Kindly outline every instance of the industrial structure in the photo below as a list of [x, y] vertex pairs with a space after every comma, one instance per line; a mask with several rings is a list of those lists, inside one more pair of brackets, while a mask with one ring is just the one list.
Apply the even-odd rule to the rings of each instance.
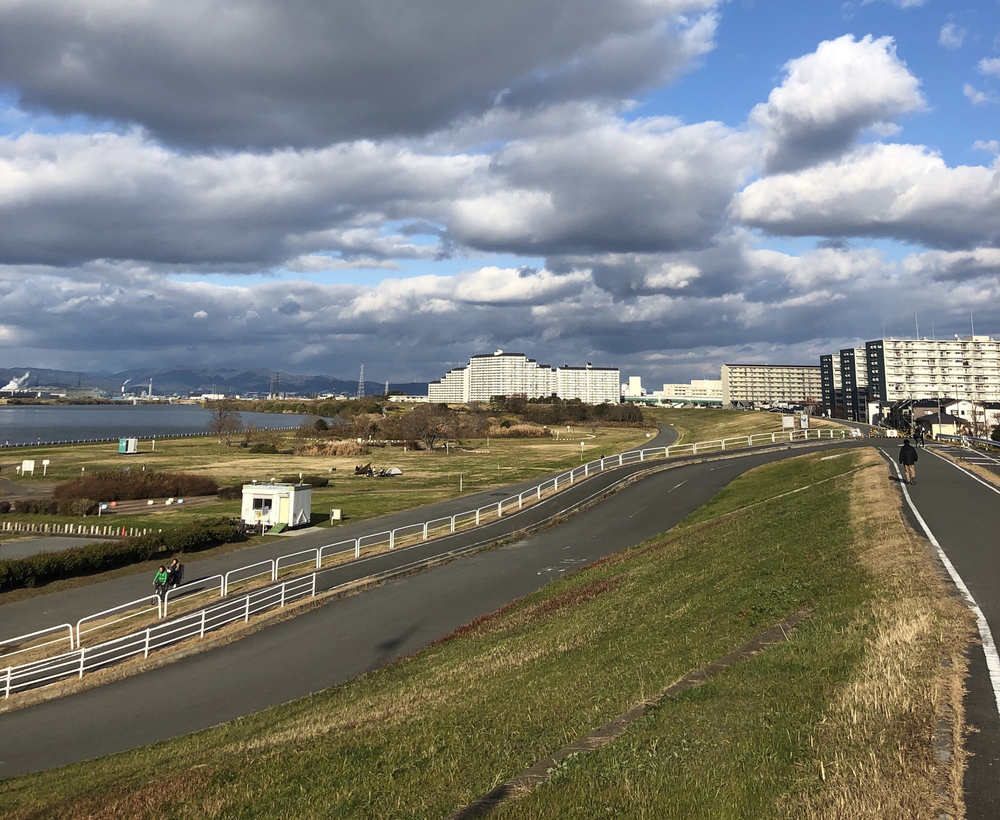
[[443, 378], [428, 385], [428, 400], [437, 403], [467, 403], [477, 401], [488, 401], [494, 396], [524, 396], [529, 399], [556, 397], [565, 400], [579, 400], [587, 404], [618, 403], [621, 397], [620, 372], [618, 368], [595, 367], [589, 363], [582, 367], [563, 366], [556, 368], [539, 363], [521, 353], [506, 353], [501, 349], [491, 354], [482, 354], [471, 357], [469, 364], [449, 371]]

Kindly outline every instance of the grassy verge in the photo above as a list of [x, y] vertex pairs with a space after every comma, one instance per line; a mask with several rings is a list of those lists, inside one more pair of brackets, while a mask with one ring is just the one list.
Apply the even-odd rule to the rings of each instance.
[[[963, 648], [971, 626], [966, 610], [950, 596], [925, 552], [903, 523], [876, 455], [867, 450], [826, 462], [814, 454], [760, 469], [739, 479], [739, 492], [718, 499], [682, 529], [566, 578], [418, 655], [319, 694], [220, 727], [130, 753], [0, 784], [0, 812], [6, 817], [387, 817], [440, 818], [549, 753], [804, 607], [816, 612], [790, 643], [771, 648], [698, 689], [662, 705], [606, 750], [568, 762], [551, 782], [497, 815], [524, 817], [937, 817], [941, 809], [960, 810], [960, 758], [939, 764], [931, 749], [934, 724], [945, 702], [960, 716]], [[775, 486], [813, 485], [799, 493], [774, 496]]]
[[[671, 426], [679, 432], [681, 443], [688, 443], [769, 432], [781, 431], [781, 414], [753, 411], [705, 409], [644, 408], [644, 415], [662, 425]], [[812, 428], [836, 428], [841, 426], [813, 416], [810, 420]]]

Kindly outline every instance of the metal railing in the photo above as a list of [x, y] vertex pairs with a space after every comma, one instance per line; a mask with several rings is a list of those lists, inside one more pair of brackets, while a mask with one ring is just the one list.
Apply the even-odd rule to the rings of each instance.
[[[12, 694], [96, 670], [141, 654], [146, 658], [151, 651], [219, 629], [237, 620], [248, 621], [252, 614], [283, 606], [306, 595], [316, 596], [317, 575], [337, 568], [338, 564], [322, 569], [324, 560], [351, 553], [357, 559], [363, 550], [382, 546], [394, 550], [404, 538], [414, 539], [418, 543], [437, 536], [451, 534], [464, 526], [475, 527], [497, 520], [576, 482], [606, 470], [660, 458], [735, 450], [762, 444], [851, 437], [850, 431], [839, 427], [777, 432], [631, 451], [590, 461], [500, 501], [455, 514], [289, 554], [244, 566], [168, 590], [161, 599], [154, 594], [81, 618], [75, 625], [65, 624], [0, 642], [0, 652], [6, 647], [24, 646], [2, 656], [5, 660], [16, 654], [39, 651], [68, 639], [70, 652], [7, 667], [0, 672], [0, 686], [6, 699]], [[138, 631], [90, 646], [82, 645], [82, 637], [138, 617], [151, 616], [154, 609], [159, 622]], [[167, 619], [170, 601], [212, 593], [217, 589], [222, 602]], [[250, 581], [269, 575], [270, 585], [227, 599], [231, 585]], [[278, 583], [280, 572], [307, 564], [314, 565], [314, 572]], [[35, 644], [36, 639], [67, 630], [67, 636]]]

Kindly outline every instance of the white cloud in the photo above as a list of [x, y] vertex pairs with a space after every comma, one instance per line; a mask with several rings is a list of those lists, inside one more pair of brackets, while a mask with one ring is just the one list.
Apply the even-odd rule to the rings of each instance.
[[781, 85], [772, 91], [767, 102], [756, 106], [751, 113], [751, 120], [764, 130], [767, 143], [765, 158], [768, 171], [777, 172], [806, 167], [819, 161], [835, 157], [848, 150], [863, 129], [891, 122], [903, 114], [923, 109], [925, 105], [919, 82], [897, 56], [892, 37], [875, 38], [870, 35], [858, 40], [849, 34], [837, 39], [821, 43], [815, 52], [790, 61], [785, 65], [786, 76]]
[[973, 145], [973, 149], [984, 151], [995, 154], [1000, 153], [1000, 141], [996, 140], [991, 140], [987, 141], [981, 140], [977, 140]]
[[997, 102], [997, 98], [993, 94], [979, 90], [970, 84], [963, 85], [963, 95], [974, 105], [980, 105], [988, 103]]
[[208, 313], [203, 310], [198, 310], [193, 314], [193, 318], [198, 319], [204, 319], [208, 318]]
[[947, 23], [941, 28], [938, 43], [946, 48], [953, 49], [960, 48], [964, 41], [967, 32], [953, 23]]
[[1000, 58], [993, 58], [991, 59], [982, 59], [978, 64], [978, 70], [984, 75], [1000, 78]]
[[873, 145], [860, 148], [845, 158], [794, 174], [785, 174], [755, 181], [734, 198], [731, 212], [736, 220], [772, 233], [805, 236], [872, 236], [889, 237], [934, 247], [962, 247], [1000, 241], [1000, 170], [977, 166], [947, 167], [941, 157], [917, 145]]

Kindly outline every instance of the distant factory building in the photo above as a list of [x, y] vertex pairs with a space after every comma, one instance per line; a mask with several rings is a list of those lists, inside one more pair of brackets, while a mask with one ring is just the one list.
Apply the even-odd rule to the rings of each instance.
[[555, 368], [537, 362], [520, 353], [507, 353], [498, 349], [495, 353], [472, 356], [468, 365], [451, 370], [440, 380], [431, 382], [428, 387], [428, 400], [435, 403], [467, 403], [477, 401], [487, 402], [494, 396], [511, 396], [522, 395], [530, 399], [535, 398], [556, 397], [566, 400], [577, 399], [587, 404], [616, 403], [620, 401], [620, 369], [594, 367], [589, 363], [583, 367], [564, 366]]

